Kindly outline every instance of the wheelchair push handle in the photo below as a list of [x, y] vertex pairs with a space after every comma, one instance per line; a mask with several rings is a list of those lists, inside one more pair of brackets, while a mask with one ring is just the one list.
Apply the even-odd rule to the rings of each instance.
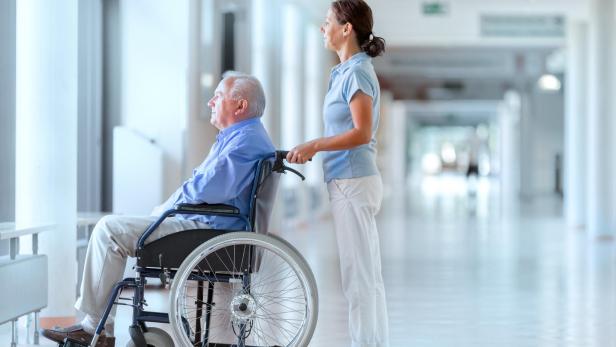
[[[290, 151], [283, 150], [279, 150], [277, 151], [276, 152], [276, 158], [277, 160], [280, 155], [283, 158], [281, 159], [286, 159], [287, 156]], [[309, 161], [312, 161], [312, 158], [310, 158]]]
[[296, 170], [285, 165], [284, 166], [284, 161], [288, 155], [289, 151], [281, 150], [277, 150], [275, 153], [275, 162], [273, 167], [272, 170], [273, 171], [281, 173], [286, 173], [284, 172], [289, 171], [300, 177], [303, 180], [305, 180], [305, 176], [304, 176], [299, 172]]

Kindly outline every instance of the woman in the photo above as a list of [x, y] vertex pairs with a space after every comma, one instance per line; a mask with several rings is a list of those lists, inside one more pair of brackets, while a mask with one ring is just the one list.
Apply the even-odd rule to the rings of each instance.
[[376, 165], [376, 143], [375, 136], [379, 121], [380, 87], [370, 59], [383, 53], [385, 45], [384, 39], [372, 35], [373, 18], [371, 8], [363, 0], [337, 0], [330, 5], [325, 22], [321, 28], [327, 48], [337, 53], [341, 63], [332, 69], [327, 93], [324, 103], [325, 136], [297, 146], [288, 153], [288, 162], [304, 164], [318, 152], [324, 151], [323, 165], [334, 221], [340, 258], [343, 290], [349, 305], [349, 328], [354, 347], [388, 346], [388, 322], [384, 286], [382, 278], [378, 235], [375, 218], [382, 200], [382, 181]]

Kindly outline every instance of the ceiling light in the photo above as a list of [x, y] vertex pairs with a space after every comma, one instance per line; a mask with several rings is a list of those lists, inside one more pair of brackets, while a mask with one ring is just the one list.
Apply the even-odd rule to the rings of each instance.
[[538, 86], [541, 90], [546, 91], [559, 91], [561, 88], [561, 81], [554, 75], [548, 74], [544, 74], [539, 78], [538, 82]]

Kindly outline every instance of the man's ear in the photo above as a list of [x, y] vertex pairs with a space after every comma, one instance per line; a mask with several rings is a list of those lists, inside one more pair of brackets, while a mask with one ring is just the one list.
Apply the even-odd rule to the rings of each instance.
[[240, 99], [235, 114], [238, 115], [244, 113], [248, 108], [248, 101], [244, 99]]

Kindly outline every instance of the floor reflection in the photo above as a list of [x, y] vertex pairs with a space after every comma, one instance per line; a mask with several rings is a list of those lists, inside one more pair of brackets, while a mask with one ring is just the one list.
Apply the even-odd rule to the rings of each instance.
[[[589, 241], [583, 231], [567, 229], [560, 213], [561, 201], [556, 197], [538, 198], [509, 209], [511, 204], [498, 196], [498, 182], [487, 178], [477, 179], [475, 192], [470, 191], [464, 176], [445, 176], [437, 178], [426, 178], [402, 194], [391, 194], [385, 201], [379, 217], [383, 262], [391, 326], [391, 346], [615, 346], [615, 334], [612, 328], [616, 315], [615, 298], [616, 276], [613, 244]], [[312, 265], [318, 280], [321, 300], [320, 319], [312, 346], [349, 346], [349, 338], [346, 332], [346, 310], [340, 289], [334, 238], [329, 221], [299, 233], [289, 232], [285, 236], [296, 243]]]

